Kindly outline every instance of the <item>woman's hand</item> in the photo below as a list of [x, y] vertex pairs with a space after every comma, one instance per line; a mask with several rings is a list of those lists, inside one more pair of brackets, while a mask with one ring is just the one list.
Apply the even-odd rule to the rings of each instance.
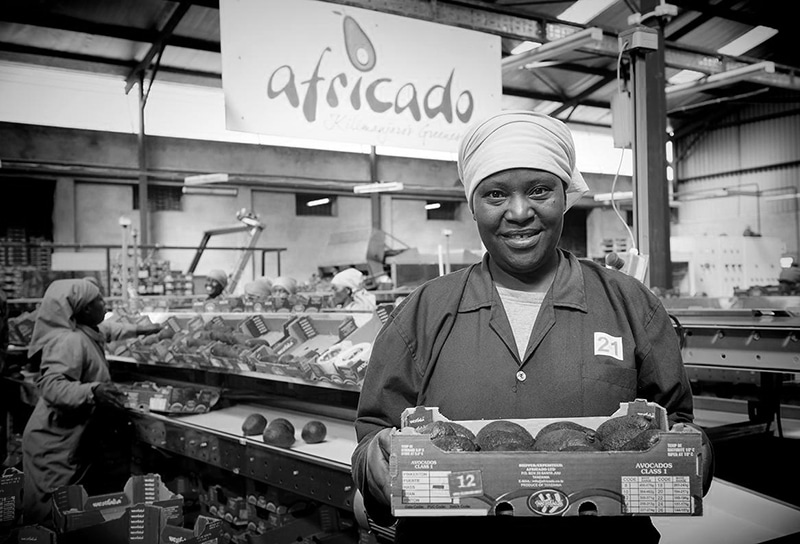
[[101, 382], [93, 388], [94, 397], [96, 404], [110, 406], [117, 408], [124, 408], [125, 404], [126, 394], [117, 389], [116, 385], [110, 382]]
[[367, 455], [366, 476], [367, 484], [370, 495], [380, 502], [388, 506], [391, 504], [391, 479], [389, 471], [390, 443], [391, 427], [380, 431], [374, 436], [367, 447]]

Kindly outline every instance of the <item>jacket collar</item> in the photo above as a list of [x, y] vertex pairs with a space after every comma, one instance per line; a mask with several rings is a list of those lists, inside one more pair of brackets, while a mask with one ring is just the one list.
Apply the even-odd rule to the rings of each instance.
[[[584, 312], [588, 312], [583, 274], [580, 263], [574, 255], [559, 248], [559, 260], [553, 284], [547, 295], [552, 296], [552, 302], [554, 306], [570, 307]], [[491, 306], [495, 291], [489, 267], [490, 254], [485, 253], [481, 263], [473, 267], [470, 273], [470, 278], [459, 306], [459, 312], [465, 312], [472, 311], [482, 307], [487, 307]]]

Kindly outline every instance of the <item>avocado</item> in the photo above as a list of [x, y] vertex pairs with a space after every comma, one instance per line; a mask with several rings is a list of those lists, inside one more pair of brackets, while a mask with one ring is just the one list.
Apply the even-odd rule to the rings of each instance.
[[533, 443], [533, 438], [527, 430], [522, 426], [514, 422], [506, 420], [497, 420], [487, 423], [477, 434], [476, 441], [479, 445], [485, 441], [481, 438], [491, 432], [499, 430], [513, 433], [517, 433], [521, 440], [528, 440]]
[[550, 432], [565, 429], [569, 429], [583, 432], [594, 441], [597, 432], [590, 428], [572, 421], [564, 420], [566, 421], [556, 421], [545, 426], [537, 433], [536, 438], [537, 442], [541, 437]]
[[496, 428], [487, 432], [479, 432], [477, 439], [477, 445], [481, 451], [533, 451], [535, 443], [534, 438], [523, 428], [524, 434], [518, 430], [511, 431]]
[[[594, 435], [588, 434], [582, 430], [564, 427], [559, 429], [552, 430], [543, 434], [538, 432], [533, 450], [540, 451], [564, 451], [569, 448], [572, 451], [582, 451], [584, 448], [596, 450], [600, 450], [600, 444], [595, 440]], [[572, 449], [579, 448], [579, 450]]]
[[627, 451], [645, 451], [649, 449], [659, 442], [660, 438], [660, 431], [657, 429], [648, 429], [641, 432], [633, 438], [620, 447], [620, 450]]
[[254, 413], [247, 416], [242, 424], [242, 431], [245, 436], [250, 436], [262, 434], [267, 426], [267, 419], [262, 414]]
[[473, 441], [466, 437], [453, 435], [441, 435], [435, 438], [432, 438], [432, 442], [435, 446], [444, 451], [454, 451], [458, 452], [473, 451], [477, 451], [477, 446]]
[[630, 414], [608, 419], [597, 428], [597, 435], [601, 442], [604, 450], [611, 451], [620, 450], [622, 446], [632, 439], [641, 432], [650, 429], [656, 428], [656, 423], [652, 417], [636, 414]]
[[302, 429], [301, 436], [306, 443], [313, 444], [319, 443], [325, 440], [327, 429], [323, 422], [315, 420], [311, 420], [306, 423]]
[[430, 434], [432, 440], [446, 436], [453, 436], [462, 437], [474, 442], [476, 438], [473, 432], [458, 423], [442, 421], [436, 421], [418, 428], [417, 431], [423, 434]]
[[263, 439], [266, 444], [286, 448], [291, 447], [295, 441], [295, 428], [289, 421], [283, 418], [276, 418], [269, 423], [263, 433]]

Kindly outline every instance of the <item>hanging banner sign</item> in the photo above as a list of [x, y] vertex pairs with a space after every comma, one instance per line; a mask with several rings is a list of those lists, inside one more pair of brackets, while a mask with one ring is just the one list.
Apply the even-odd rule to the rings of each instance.
[[459, 138], [472, 121], [502, 109], [501, 48], [499, 36], [358, 8], [310, 0], [220, 0], [222, 71], [227, 129], [296, 138], [450, 151], [456, 151]]

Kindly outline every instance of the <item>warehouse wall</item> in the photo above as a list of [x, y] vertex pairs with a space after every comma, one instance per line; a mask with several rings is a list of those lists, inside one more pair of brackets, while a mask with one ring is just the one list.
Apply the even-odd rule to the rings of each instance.
[[[369, 197], [338, 195], [336, 217], [295, 217], [293, 185], [299, 177], [305, 180], [362, 182], [371, 180], [369, 155], [157, 137], [148, 137], [147, 164], [160, 183], [181, 183], [187, 172], [223, 172], [254, 176], [247, 187], [240, 187], [239, 196], [182, 195], [182, 211], [155, 211], [150, 213], [150, 242], [164, 245], [197, 246], [205, 230], [236, 225], [235, 212], [243, 207], [254, 210], [266, 225], [257, 247], [288, 247], [281, 257], [281, 272], [306, 280], [316, 269], [316, 261], [323, 252], [332, 231], [371, 227], [371, 203]], [[119, 245], [121, 241], [120, 216], [128, 216], [134, 229], [139, 227], [139, 212], [133, 209], [133, 188], [137, 183], [137, 140], [135, 135], [0, 123], [1, 158], [6, 176], [15, 168], [51, 176], [55, 168], [66, 171], [58, 177], [54, 218], [54, 242], [62, 243]], [[454, 230], [451, 247], [481, 247], [469, 211], [456, 221], [426, 221], [423, 200], [402, 200], [384, 196], [383, 229], [404, 243], [425, 252], [437, 249], [433, 241], [445, 227]], [[454, 162], [379, 156], [376, 164], [380, 181], [401, 181], [409, 184], [451, 188], [459, 182]], [[213, 268], [232, 269], [240, 256], [235, 252], [207, 251], [196, 271], [201, 275]], [[157, 258], [170, 259], [176, 269], [185, 270], [195, 253], [191, 250], [160, 251]], [[211, 246], [240, 246], [247, 242], [247, 234], [237, 233], [212, 238]], [[258, 175], [273, 176], [271, 182], [286, 185], [273, 190], [258, 187]], [[277, 264], [275, 254], [266, 255], [266, 274], [274, 275]], [[253, 275], [252, 266], [245, 274], [243, 282]], [[260, 271], [260, 252], [254, 254]]]
[[[735, 115], [721, 120], [701, 130], [696, 130], [675, 142], [677, 165], [678, 194], [686, 198], [699, 198], [680, 202], [679, 221], [673, 228], [672, 235], [741, 235], [747, 227], [765, 236], [781, 238], [785, 243], [788, 251], [796, 253], [800, 250], [800, 228], [798, 216], [800, 202], [796, 196], [800, 190], [800, 113], [795, 104], [763, 104], [749, 107]], [[721, 189], [750, 194], [706, 196], [708, 191]]]

